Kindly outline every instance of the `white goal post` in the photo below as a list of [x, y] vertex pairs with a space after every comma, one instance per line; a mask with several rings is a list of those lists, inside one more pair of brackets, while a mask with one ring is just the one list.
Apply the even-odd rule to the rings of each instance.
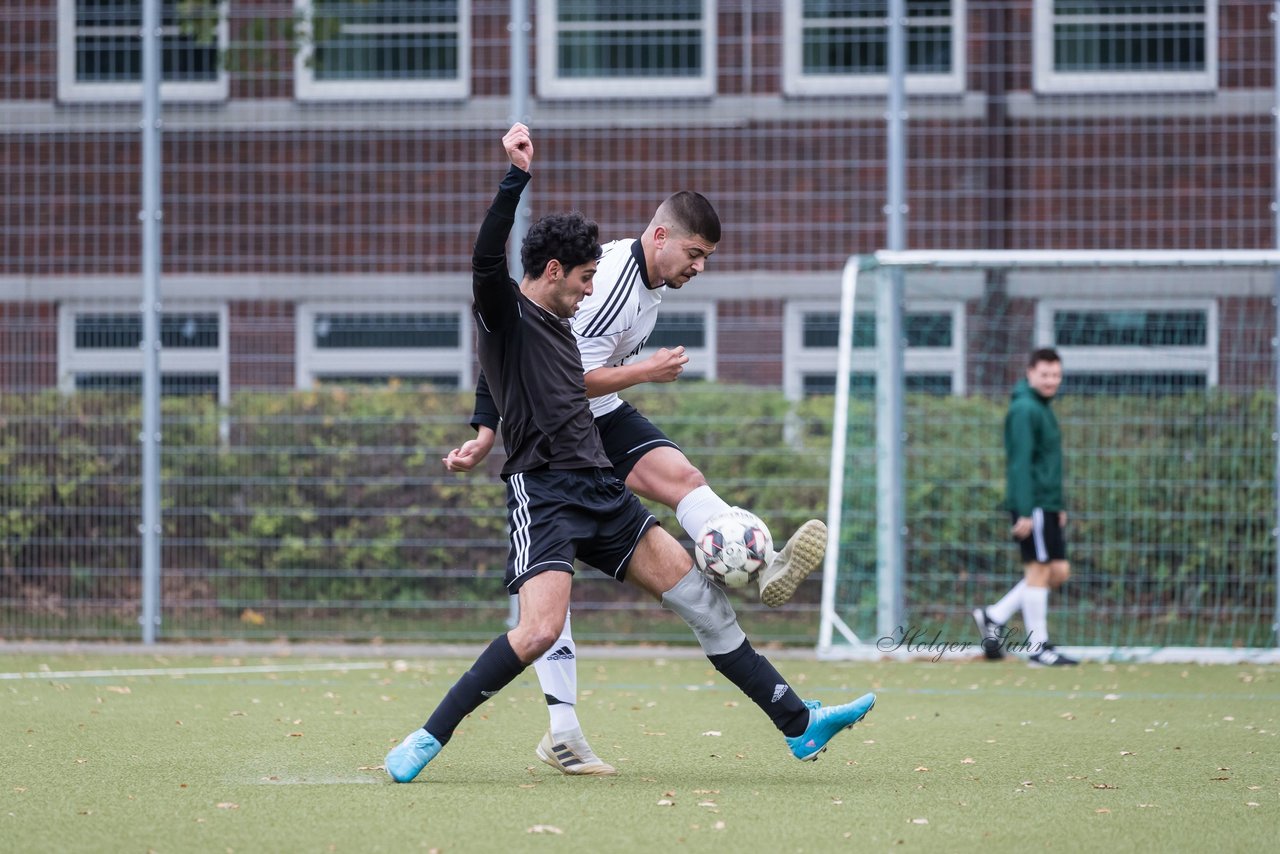
[[[828, 542], [824, 565], [817, 656], [823, 659], [874, 659], [883, 657], [932, 658], [938, 650], [913, 650], [859, 636], [843, 618], [837, 602], [849, 432], [850, 380], [853, 360], [855, 305], [859, 287], [871, 274], [901, 270], [1079, 270], [1085, 272], [1102, 268], [1166, 270], [1185, 268], [1251, 269], [1276, 273], [1272, 303], [1280, 313], [1280, 250], [1161, 250], [1115, 251], [1069, 250], [984, 251], [881, 250], [871, 255], [852, 255], [844, 265], [840, 298], [832, 445], [827, 514]], [[876, 562], [877, 635], [882, 638], [902, 623], [903, 540], [905, 532], [893, 510], [893, 501], [902, 502], [902, 425], [883, 420], [882, 411], [897, 409], [900, 418], [903, 397], [901, 341], [897, 341], [897, 369], [887, 371], [895, 381], [876, 384], [877, 427], [875, 440], [877, 541]], [[1064, 648], [1085, 658], [1116, 660], [1280, 663], [1280, 626], [1272, 623], [1270, 647], [1093, 646]], [[886, 308], [897, 298], [898, 323], [889, 330], [901, 332], [901, 276], [884, 275], [876, 278], [880, 288], [897, 289], [877, 294], [877, 377], [885, 367], [884, 357], [895, 345], [884, 345]], [[1272, 512], [1271, 540], [1280, 535], [1280, 458], [1275, 458], [1277, 493]], [[1280, 552], [1277, 548], [1275, 616], [1280, 622]], [[1277, 382], [1280, 386], [1280, 356], [1275, 357]], [[893, 529], [886, 531], [885, 512]], [[973, 657], [973, 650], [955, 657]], [[1280, 446], [1280, 438], [1273, 434], [1272, 441]], [[1280, 350], [1273, 338], [1272, 351]], [[1280, 408], [1275, 423], [1280, 426]]]

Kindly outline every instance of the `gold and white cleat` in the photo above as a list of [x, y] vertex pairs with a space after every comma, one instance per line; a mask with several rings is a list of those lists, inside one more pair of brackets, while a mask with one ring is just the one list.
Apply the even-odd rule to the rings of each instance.
[[541, 761], [567, 775], [582, 776], [608, 776], [618, 774], [615, 767], [596, 757], [580, 730], [570, 736], [554, 740], [550, 731], [545, 734], [536, 749], [536, 754]]
[[803, 524], [774, 557], [770, 564], [761, 571], [759, 580], [761, 601], [771, 607], [777, 607], [790, 600], [800, 583], [823, 563], [827, 544], [827, 529], [824, 523], [814, 518]]

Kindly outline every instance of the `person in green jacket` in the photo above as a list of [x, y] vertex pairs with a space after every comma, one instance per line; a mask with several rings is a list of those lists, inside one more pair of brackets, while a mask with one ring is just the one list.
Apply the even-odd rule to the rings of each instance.
[[1008, 635], [1005, 625], [1020, 606], [1027, 633], [1030, 664], [1046, 666], [1074, 665], [1079, 662], [1056, 650], [1049, 640], [1047, 628], [1047, 606], [1049, 590], [1061, 586], [1070, 575], [1064, 532], [1067, 520], [1063, 499], [1061, 433], [1050, 404], [1062, 381], [1062, 362], [1055, 350], [1044, 348], [1031, 353], [1025, 379], [1016, 384], [1004, 424], [1007, 493], [1005, 505], [1012, 521], [1011, 535], [1018, 542], [1024, 566], [1024, 578], [993, 606], [974, 608], [973, 616], [981, 634], [984, 654], [990, 660], [1001, 660]]

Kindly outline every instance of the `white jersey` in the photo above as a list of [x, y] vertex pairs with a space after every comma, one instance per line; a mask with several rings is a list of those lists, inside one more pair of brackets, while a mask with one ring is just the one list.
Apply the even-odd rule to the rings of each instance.
[[[585, 374], [599, 367], [617, 367], [631, 362], [640, 352], [655, 327], [658, 309], [667, 290], [665, 285], [650, 289], [644, 262], [642, 245], [638, 239], [624, 239], [605, 244], [593, 283], [593, 293], [584, 299], [572, 321]], [[597, 418], [619, 407], [623, 403], [616, 392], [589, 399], [590, 410]]]

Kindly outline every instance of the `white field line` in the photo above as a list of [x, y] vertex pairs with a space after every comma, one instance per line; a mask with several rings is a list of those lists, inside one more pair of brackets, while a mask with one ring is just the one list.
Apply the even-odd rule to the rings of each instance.
[[324, 663], [195, 667], [84, 670], [70, 671], [0, 672], [0, 680], [45, 679], [60, 679], [155, 676], [176, 678], [191, 675], [233, 675], [237, 674], [363, 670], [387, 669], [387, 662], [364, 662], [342, 663], [324, 662]]

